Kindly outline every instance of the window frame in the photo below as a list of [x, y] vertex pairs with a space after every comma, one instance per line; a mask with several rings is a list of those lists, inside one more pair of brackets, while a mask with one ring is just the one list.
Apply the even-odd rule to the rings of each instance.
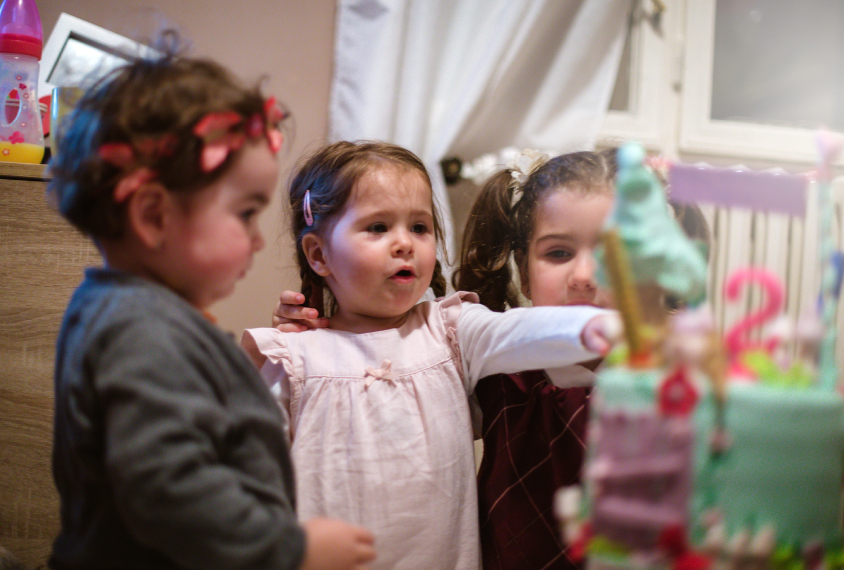
[[[776, 162], [814, 164], [817, 160], [816, 130], [711, 119], [712, 78], [713, 68], [716, 0], [686, 0], [685, 37], [685, 56], [681, 100], [681, 111], [678, 117], [679, 136], [678, 145], [679, 152], [754, 159]], [[836, 164], [844, 164], [843, 157]]]

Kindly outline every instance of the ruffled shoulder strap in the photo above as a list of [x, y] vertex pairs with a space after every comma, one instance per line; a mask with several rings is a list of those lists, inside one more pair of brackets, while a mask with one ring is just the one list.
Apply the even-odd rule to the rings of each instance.
[[[439, 311], [447, 330], [453, 331], [456, 330], [457, 323], [462, 309], [463, 302], [476, 303], [480, 302], [477, 294], [473, 292], [459, 291], [437, 300]], [[449, 337], [455, 336], [453, 332], [450, 332]]]
[[[438, 307], [440, 316], [443, 322], [446, 334], [452, 353], [456, 355], [456, 364], [462, 377], [463, 375], [462, 356], [460, 352], [457, 336], [457, 325], [464, 303], [479, 303], [479, 297], [475, 292], [458, 291], [450, 295], [437, 300]], [[475, 439], [480, 439], [482, 435], [482, 411], [476, 396], [472, 391], [466, 378], [462, 379], [468, 397], [471, 421]]]
[[[295, 378], [296, 376], [287, 336], [289, 334], [303, 334], [301, 333], [284, 333], [274, 328], [255, 328], [245, 330], [244, 336], [248, 335], [251, 336], [259, 352], [266, 357], [270, 364], [277, 365], [280, 363], [284, 372], [288, 378]], [[279, 380], [277, 377], [271, 378], [265, 373], [265, 368], [262, 368], [262, 374], [271, 388]]]
[[448, 296], [438, 299], [436, 303], [439, 314], [443, 324], [447, 342], [449, 343], [452, 353], [456, 355], [458, 360], [457, 364], [462, 374], [462, 359], [459, 348], [459, 344], [457, 336], [457, 325], [464, 303], [479, 303], [479, 298], [476, 293], [463, 291], [459, 291]]
[[261, 354], [275, 364], [284, 358], [289, 358], [289, 349], [285, 338], [285, 334], [274, 328], [255, 328], [244, 331], [251, 336]]

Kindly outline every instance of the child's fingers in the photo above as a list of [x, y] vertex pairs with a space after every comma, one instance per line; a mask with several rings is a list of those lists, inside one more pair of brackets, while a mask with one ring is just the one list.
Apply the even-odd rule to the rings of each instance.
[[361, 565], [376, 559], [376, 551], [374, 547], [374, 536], [368, 529], [361, 527], [353, 527], [357, 544], [357, 562], [359, 568], [368, 568]]
[[273, 313], [274, 317], [278, 317], [284, 319], [294, 320], [315, 319], [319, 317], [317, 309], [307, 307], [303, 307], [297, 304], [282, 303], [280, 300]]
[[307, 326], [296, 322], [282, 321], [274, 316], [273, 321], [273, 327], [282, 332], [303, 332], [309, 330]]
[[328, 318], [305, 319], [290, 319], [273, 316], [272, 322], [274, 327], [282, 332], [301, 332], [321, 328], [328, 328], [329, 322]]
[[374, 544], [374, 535], [367, 529], [363, 527], [356, 527], [357, 533], [357, 538], [360, 542], [372, 545]]
[[274, 322], [274, 326], [278, 326], [275, 322], [275, 318], [288, 319], [294, 320], [307, 317], [303, 317], [295, 314], [295, 310], [302, 308], [301, 306], [305, 301], [304, 295], [290, 290], [284, 290], [281, 294], [278, 302], [275, 307], [273, 312]]
[[328, 319], [320, 318], [317, 309], [301, 306], [305, 301], [304, 295], [290, 290], [284, 290], [281, 295], [272, 315], [272, 326], [284, 332], [300, 332], [311, 329], [328, 327]]
[[588, 351], [602, 355], [604, 355], [609, 348], [608, 343], [603, 338], [598, 331], [597, 331], [593, 328], [584, 329], [582, 340], [583, 345]]
[[621, 334], [621, 322], [617, 313], [614, 312], [609, 314], [598, 316], [589, 321], [584, 328], [582, 335], [582, 341], [585, 348], [590, 351], [603, 355], [605, 355], [620, 338]]
[[281, 316], [291, 320], [312, 320], [320, 318], [318, 310], [313, 308], [290, 305], [283, 305], [281, 308]]
[[290, 290], [285, 290], [281, 293], [280, 298], [279, 305], [301, 305], [305, 302], [305, 298], [303, 294]]
[[369, 545], [362, 545], [358, 547], [357, 563], [366, 563], [375, 560], [376, 556], [376, 552], [373, 546]]

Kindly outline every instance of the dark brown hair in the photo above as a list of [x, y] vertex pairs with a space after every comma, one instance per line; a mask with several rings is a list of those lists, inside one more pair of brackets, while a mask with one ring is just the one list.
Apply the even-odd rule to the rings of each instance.
[[137, 157], [137, 165], [152, 169], [167, 191], [187, 195], [203, 188], [218, 178], [230, 167], [238, 153], [232, 152], [220, 167], [208, 172], [199, 167], [203, 141], [193, 133], [193, 128], [206, 114], [232, 111], [246, 118], [264, 112], [265, 101], [258, 86], [244, 88], [223, 66], [209, 60], [185, 58], [169, 53], [155, 59], [136, 59], [106, 76], [85, 93], [74, 109], [50, 163], [51, 180], [48, 190], [61, 214], [80, 230], [95, 239], [120, 237], [124, 229], [124, 205], [112, 199], [115, 186], [126, 172], [101, 158], [100, 149], [105, 143], [126, 143], [134, 148], [144, 141], [171, 141], [167, 152], [148, 153]]
[[[355, 184], [371, 169], [387, 166], [397, 167], [420, 173], [430, 189], [431, 183], [427, 170], [421, 160], [409, 150], [390, 143], [374, 141], [362, 141], [354, 142], [342, 141], [325, 146], [308, 158], [298, 170], [291, 183], [289, 193], [292, 221], [291, 226], [296, 249], [296, 257], [301, 279], [301, 291], [306, 299], [306, 305], [318, 309], [321, 315], [327, 314], [324, 299], [326, 285], [324, 279], [311, 268], [302, 246], [302, 238], [309, 233], [325, 234], [352, 194]], [[438, 259], [430, 286], [438, 297], [446, 294], [446, 282]], [[432, 209], [434, 220], [434, 234], [438, 247], [442, 242], [442, 227], [432, 190]], [[306, 224], [304, 213], [304, 199], [306, 191], [310, 191], [310, 207], [313, 217], [313, 225]], [[329, 308], [329, 314], [334, 311], [333, 300]]]
[[477, 197], [470, 212], [463, 238], [459, 267], [451, 277], [455, 289], [478, 293], [481, 303], [494, 311], [502, 311], [519, 305], [518, 287], [515, 272], [511, 266], [511, 254], [518, 264], [523, 262], [535, 222], [537, 203], [550, 192], [560, 190], [585, 193], [600, 192], [613, 187], [617, 169], [615, 147], [599, 152], [582, 151], [562, 155], [552, 158], [530, 175], [522, 186], [515, 182], [511, 169], [502, 170], [487, 181]]

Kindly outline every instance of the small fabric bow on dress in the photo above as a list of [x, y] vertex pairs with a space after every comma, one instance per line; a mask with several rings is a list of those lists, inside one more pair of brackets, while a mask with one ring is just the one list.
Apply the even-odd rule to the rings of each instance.
[[391, 361], [387, 359], [382, 362], [381, 368], [365, 367], [365, 387], [368, 388], [376, 380], [382, 380], [390, 382], [394, 382], [394, 376], [391, 370]]
[[[205, 115], [193, 126], [192, 133], [203, 142], [200, 154], [200, 169], [207, 174], [220, 167], [231, 153], [241, 148], [248, 138], [253, 139], [265, 136], [271, 151], [276, 154], [284, 141], [277, 125], [288, 116], [278, 105], [275, 98], [270, 98], [265, 101], [262, 113], [256, 113], [247, 118], [233, 111], [214, 112]], [[176, 133], [168, 133], [156, 138], [151, 137], [125, 142], [109, 142], [100, 146], [99, 155], [102, 160], [126, 172], [115, 186], [113, 197], [119, 204], [144, 184], [156, 178], [159, 173], [145, 165], [173, 154], [179, 142]]]

